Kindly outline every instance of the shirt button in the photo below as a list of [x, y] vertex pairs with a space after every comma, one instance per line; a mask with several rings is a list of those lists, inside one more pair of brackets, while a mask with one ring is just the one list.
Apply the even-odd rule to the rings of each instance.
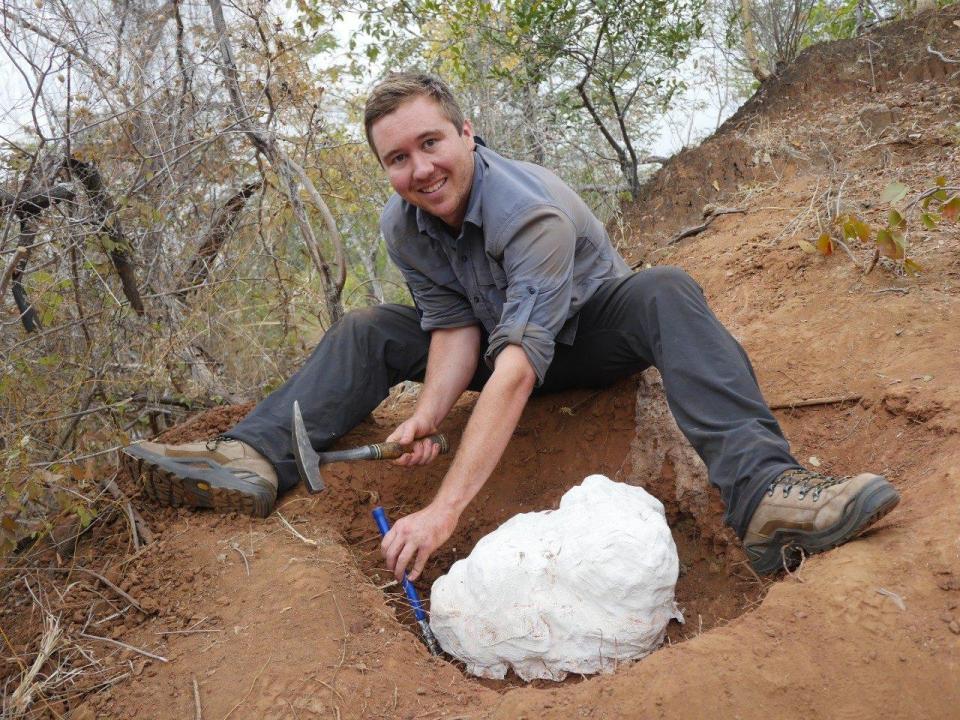
[[531, 295], [536, 293], [536, 289], [534, 287], [530, 286], [528, 286], [527, 289], [528, 293], [531, 294]]
[[480, 301], [480, 297], [479, 295], [475, 295], [473, 299], [474, 299], [475, 302], [479, 303]]
[[461, 261], [466, 262], [467, 260], [467, 256], [465, 255], [461, 255], [460, 258]]

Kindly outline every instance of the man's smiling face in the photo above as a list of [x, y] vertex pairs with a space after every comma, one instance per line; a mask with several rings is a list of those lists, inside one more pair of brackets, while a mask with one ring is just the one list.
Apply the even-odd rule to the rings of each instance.
[[443, 113], [439, 103], [429, 97], [418, 96], [400, 105], [395, 111], [378, 119], [371, 127], [371, 138], [392, 186], [401, 197], [422, 210], [440, 219], [455, 230], [461, 227], [466, 211], [473, 182], [475, 145], [470, 121], [465, 121], [462, 134]]

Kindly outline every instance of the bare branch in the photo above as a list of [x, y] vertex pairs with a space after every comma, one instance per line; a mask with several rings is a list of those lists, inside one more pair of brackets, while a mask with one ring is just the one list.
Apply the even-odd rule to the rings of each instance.
[[[340, 297], [346, 277], [346, 266], [344, 245], [335, 221], [328, 207], [303, 169], [288, 157], [272, 136], [265, 133], [254, 125], [246, 109], [239, 83], [239, 77], [232, 51], [220, 0], [208, 0], [219, 39], [218, 43], [223, 61], [222, 69], [238, 126], [244, 131], [256, 149], [266, 157], [280, 178], [302, 235], [315, 266], [320, 273], [324, 286], [327, 309], [332, 320], [337, 320], [344, 314]], [[334, 281], [330, 268], [322, 254], [299, 194], [300, 184], [306, 189], [313, 204], [320, 213], [335, 248], [335, 260], [339, 267], [338, 277]]]

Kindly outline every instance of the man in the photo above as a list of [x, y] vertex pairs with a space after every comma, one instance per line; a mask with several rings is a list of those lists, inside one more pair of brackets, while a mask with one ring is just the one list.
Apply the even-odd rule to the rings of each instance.
[[[754, 569], [771, 573], [801, 555], [824, 551], [854, 537], [898, 504], [899, 494], [882, 476], [865, 473], [852, 478], [832, 478], [802, 469], [794, 459], [776, 421], [763, 400], [745, 352], [709, 310], [699, 286], [679, 268], [659, 267], [632, 273], [610, 243], [603, 226], [570, 188], [544, 167], [508, 160], [474, 142], [473, 131], [447, 87], [433, 76], [394, 74], [373, 89], [364, 112], [367, 139], [396, 192], [382, 212], [381, 227], [390, 256], [407, 279], [417, 308], [387, 304], [350, 313], [327, 332], [303, 368], [218, 441], [177, 447], [144, 442], [136, 449], [149, 493], [167, 502], [268, 515], [278, 492], [295, 486], [299, 479], [291, 452], [291, 405], [299, 399], [313, 445], [322, 449], [356, 425], [385, 398], [391, 386], [409, 378], [425, 382], [413, 414], [386, 439], [413, 445], [398, 463], [409, 466], [429, 463], [438, 449], [423, 438], [435, 432], [463, 390], [481, 390], [452, 463], [432, 503], [396, 523], [381, 545], [388, 567], [400, 578], [405, 570], [416, 580], [432, 552], [450, 537], [464, 509], [493, 472], [532, 393], [603, 386], [653, 365], [661, 371], [669, 405], [679, 426], [703, 460], [726, 505], [726, 520], [741, 537]], [[224, 479], [211, 482], [196, 469], [216, 469]]]

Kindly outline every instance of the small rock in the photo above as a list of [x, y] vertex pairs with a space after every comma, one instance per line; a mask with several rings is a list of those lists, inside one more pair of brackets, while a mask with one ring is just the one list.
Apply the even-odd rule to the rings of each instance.
[[960, 624], [955, 620], [950, 622], [948, 626], [951, 632], [955, 634], [960, 635]]
[[943, 622], [948, 624], [954, 621], [953, 615], [949, 612], [945, 612], [939, 617]]
[[145, 613], [150, 614], [155, 614], [158, 610], [158, 603], [151, 596], [146, 596], [139, 599], [139, 603]]
[[96, 714], [92, 706], [92, 701], [91, 703], [82, 705], [74, 710], [69, 716], [71, 720], [96, 720]]
[[897, 107], [889, 107], [881, 103], [866, 106], [859, 112], [859, 120], [861, 125], [868, 134], [878, 136], [884, 132], [889, 126], [898, 122], [903, 118], [903, 111]]
[[422, 687], [417, 687], [415, 691], [417, 695], [421, 695], [421, 696], [426, 694], [426, 690]]
[[960, 578], [955, 577], [948, 575], [948, 576], [937, 581], [938, 586], [941, 590], [950, 591], [960, 590]]

